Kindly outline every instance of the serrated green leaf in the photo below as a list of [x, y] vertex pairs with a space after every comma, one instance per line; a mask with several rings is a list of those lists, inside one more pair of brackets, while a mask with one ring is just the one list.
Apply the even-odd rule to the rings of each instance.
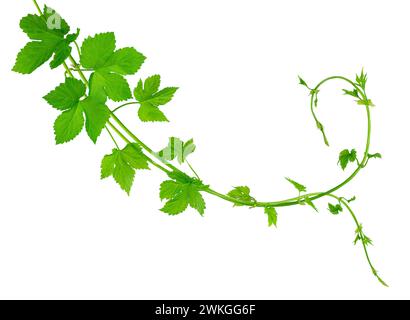
[[138, 71], [144, 62], [146, 58], [134, 48], [123, 48], [114, 52], [102, 68], [102, 70], [115, 73], [122, 75], [132, 75], [138, 72]]
[[[250, 194], [250, 188], [246, 186], [239, 186], [237, 187], [236, 187], [227, 194], [230, 197], [243, 202], [256, 202], [255, 198], [253, 198]], [[242, 206], [242, 204], [235, 204], [235, 206]]]
[[187, 209], [188, 205], [192, 208], [197, 210], [202, 216], [206, 207], [205, 202], [200, 192], [202, 184], [197, 184], [192, 178], [188, 181], [184, 182], [177, 181], [173, 181], [169, 180], [162, 183], [160, 189], [160, 196], [161, 200], [167, 199], [168, 200], [164, 206], [161, 210], [162, 211], [170, 215], [176, 215], [181, 213]]
[[[96, 143], [98, 137], [105, 126], [110, 116], [110, 112], [105, 103], [93, 96], [90, 96], [81, 101], [80, 100], [85, 94], [86, 89], [84, 85], [81, 81], [71, 78], [66, 78], [65, 82], [59, 85], [59, 86], [44, 97], [47, 102], [55, 108], [61, 110], [67, 110], [76, 109], [77, 113], [85, 112], [86, 126], [86, 131], [93, 142]], [[62, 138], [61, 130], [56, 130], [56, 140], [63, 142], [72, 141], [74, 132], [78, 135], [77, 131], [83, 128], [78, 124], [72, 134], [67, 136], [66, 138]], [[66, 118], [66, 116], [72, 113], [68, 113], [60, 118], [59, 119], [59, 123], [66, 123], [61, 120]], [[68, 126], [68, 132], [70, 132], [70, 126]], [[80, 117], [84, 120], [84, 116]]]
[[116, 158], [116, 161], [112, 175], [114, 179], [129, 196], [131, 188], [134, 181], [135, 174], [135, 170], [128, 164], [122, 156], [120, 152]]
[[149, 168], [146, 156], [142, 153], [141, 148], [136, 144], [128, 144], [123, 150], [113, 149], [112, 154], [104, 156], [101, 165], [101, 178], [103, 179], [112, 176], [122, 189], [129, 194], [134, 180], [136, 169], [149, 169]]
[[141, 80], [139, 81], [137, 86], [134, 90], [134, 97], [141, 104], [138, 114], [142, 121], [168, 121], [165, 115], [159, 110], [159, 106], [165, 105], [171, 101], [178, 88], [171, 87], [162, 89], [163, 90], [158, 91], [160, 86], [161, 80], [160, 75], [155, 75], [147, 78], [144, 82]]
[[350, 152], [348, 149], [344, 149], [346, 150], [341, 151], [339, 155], [339, 162], [338, 162], [343, 170], [345, 170], [349, 162], [353, 163], [354, 162], [356, 161], [357, 157], [357, 153], [355, 149], [352, 149]]
[[196, 209], [203, 217], [206, 207], [206, 205], [204, 200], [200, 192], [198, 192], [196, 188], [192, 187], [191, 186], [188, 190], [188, 194], [189, 204], [191, 207], [191, 208]]
[[141, 121], [146, 122], [169, 122], [169, 121], [161, 110], [157, 107], [149, 103], [142, 103], [139, 109], [138, 114], [139, 117]]
[[117, 154], [116, 153], [116, 149], [114, 149], [112, 154], [104, 156], [104, 157], [101, 164], [101, 179], [104, 179], [109, 177], [113, 175], [113, 173], [116, 161]]
[[75, 107], [63, 112], [56, 120], [54, 124], [55, 140], [57, 144], [62, 144], [70, 141], [74, 139], [82, 130], [84, 125], [84, 121], [83, 110], [78, 106]]
[[30, 39], [35, 41], [29, 42], [19, 53], [12, 71], [24, 74], [30, 74], [50, 59], [54, 53], [54, 57], [50, 65], [51, 68], [55, 68], [62, 64], [68, 57], [71, 52], [70, 44], [75, 40], [79, 34], [66, 36], [70, 29], [66, 22], [51, 8], [45, 7], [44, 12], [44, 17], [31, 14], [21, 19], [20, 24], [21, 29], [25, 32]]
[[168, 201], [166, 203], [162, 209], [161, 210], [161, 211], [170, 215], [177, 215], [183, 212], [187, 209], [188, 205], [188, 202], [184, 191], [176, 195]]
[[132, 168], [137, 169], [149, 169], [147, 158], [143, 153], [141, 147], [136, 143], [129, 143], [121, 152], [122, 156], [124, 159]]
[[154, 94], [159, 91], [160, 86], [161, 82], [161, 78], [160, 75], [155, 75], [148, 77], [145, 81], [143, 87], [142, 85], [142, 81], [141, 79], [138, 85], [140, 91], [137, 91], [138, 99], [139, 101], [143, 101], [150, 98]]
[[162, 200], [166, 199], [170, 199], [177, 193], [181, 190], [181, 184], [175, 181], [169, 180], [167, 180], [162, 183], [160, 187], [160, 199]]
[[273, 225], [276, 227], [277, 227], [277, 216], [278, 218], [277, 210], [273, 207], [266, 207], [264, 211], [265, 213], [268, 217], [268, 223], [269, 227]]
[[329, 210], [331, 214], [336, 215], [338, 215], [341, 211], [342, 213], [343, 209], [341, 205], [339, 204], [334, 205], [330, 203], [328, 205], [328, 210]]
[[116, 46], [116, 41], [114, 33], [111, 32], [107, 33], [103, 33], [97, 34], [93, 37], [87, 37], [83, 42], [81, 49], [81, 53], [80, 62], [83, 67], [96, 70], [103, 67], [113, 54]]
[[66, 110], [75, 107], [78, 103], [81, 97], [85, 96], [86, 89], [85, 85], [80, 81], [76, 79], [72, 78], [67, 78], [64, 83], [61, 84], [48, 94], [44, 98], [50, 105], [59, 110]]
[[114, 101], [122, 101], [127, 100], [132, 97], [130, 88], [127, 81], [123, 76], [135, 74], [139, 70], [145, 59], [143, 55], [132, 48], [125, 48], [115, 51], [116, 46], [116, 42], [114, 33], [102, 33], [85, 39], [82, 45], [81, 52], [81, 65], [86, 68], [93, 69], [94, 71], [90, 78], [90, 90], [91, 94], [101, 97], [107, 97]]
[[289, 178], [284, 178], [289, 182], [300, 192], [306, 192], [306, 190], [307, 190], [305, 186]]
[[98, 96], [100, 99], [105, 101], [107, 97], [116, 102], [127, 100], [131, 98], [131, 91], [128, 83], [126, 79], [122, 76], [118, 74], [101, 71], [96, 71], [91, 75], [90, 82], [90, 89], [91, 95]]
[[97, 140], [109, 119], [111, 114], [110, 111], [106, 105], [93, 97], [94, 96], [89, 96], [84, 100], [80, 102], [80, 104], [86, 116], [86, 129], [87, 133], [91, 140], [96, 144]]

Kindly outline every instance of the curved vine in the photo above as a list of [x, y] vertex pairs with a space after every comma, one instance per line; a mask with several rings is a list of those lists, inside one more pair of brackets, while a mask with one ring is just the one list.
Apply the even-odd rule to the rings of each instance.
[[[327, 147], [329, 143], [323, 124], [319, 120], [315, 110], [318, 105], [318, 98], [322, 86], [330, 81], [337, 80], [346, 83], [351, 89], [343, 89], [344, 93], [356, 99], [358, 105], [366, 109], [367, 131], [365, 150], [362, 159], [358, 159], [356, 150], [343, 150], [339, 155], [339, 164], [343, 170], [352, 162], [358, 166], [344, 181], [322, 192], [307, 193], [307, 188], [294, 180], [286, 178], [297, 190], [298, 195], [292, 198], [268, 202], [261, 202], [251, 195], [250, 189], [245, 186], [238, 186], [226, 194], [216, 191], [202, 181], [193, 166], [187, 161], [187, 157], [194, 152], [196, 147], [192, 139], [186, 142], [174, 137], [170, 138], [167, 146], [158, 152], [153, 150], [131, 131], [117, 115], [117, 111], [128, 106], [137, 105], [139, 119], [144, 122], [164, 122], [168, 120], [160, 108], [171, 101], [178, 88], [170, 87], [160, 90], [161, 78], [157, 75], [139, 81], [132, 94], [125, 76], [136, 74], [146, 58], [134, 48], [116, 49], [115, 35], [111, 33], [102, 33], [85, 39], [80, 47], [77, 42], [80, 31], [70, 34], [70, 28], [65, 20], [55, 11], [46, 5], [42, 11], [36, 0], [32, 0], [37, 10], [37, 14], [29, 14], [20, 21], [20, 27], [32, 41], [23, 48], [18, 55], [13, 71], [25, 74], [30, 74], [52, 58], [49, 66], [53, 69], [62, 65], [65, 70], [65, 81], [44, 97], [50, 105], [61, 112], [54, 125], [56, 144], [66, 143], [77, 137], [84, 127], [91, 140], [96, 143], [103, 130], [107, 132], [115, 145], [112, 153], [104, 156], [101, 165], [101, 179], [113, 177], [123, 190], [129, 194], [132, 186], [136, 170], [149, 170], [152, 166], [164, 172], [169, 178], [160, 185], [160, 199], [167, 201], [161, 211], [171, 215], [180, 214], [190, 206], [203, 216], [206, 206], [202, 194], [206, 193], [227, 201], [237, 206], [244, 206], [252, 208], [263, 208], [268, 220], [269, 226], [277, 225], [278, 213], [276, 208], [297, 205], [308, 205], [318, 212], [315, 201], [327, 197], [337, 201], [327, 205], [330, 214], [337, 215], [347, 209], [356, 226], [354, 244], [361, 243], [368, 263], [372, 272], [383, 285], [388, 286], [381, 278], [371, 262], [368, 251], [372, 241], [365, 233], [350, 205], [355, 198], [347, 199], [333, 194], [356, 177], [372, 158], [381, 158], [380, 153], [370, 154], [371, 130], [371, 108], [373, 104], [366, 94], [367, 75], [363, 71], [353, 80], [340, 76], [327, 77], [312, 88], [299, 76], [300, 84], [309, 90], [311, 112], [317, 127], [320, 131]], [[193, 173], [188, 174], [173, 164], [175, 160], [179, 165], [186, 163]], [[107, 105], [108, 100], [123, 103], [111, 110]], [[119, 138], [126, 144], [123, 149], [115, 138]], [[75, 59], [72, 52], [73, 45], [80, 60]]]

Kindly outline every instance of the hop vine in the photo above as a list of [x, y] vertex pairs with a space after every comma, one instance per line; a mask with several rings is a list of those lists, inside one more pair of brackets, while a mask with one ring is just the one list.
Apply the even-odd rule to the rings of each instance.
[[[266, 202], [258, 201], [247, 186], [238, 186], [227, 192], [218, 192], [200, 178], [197, 172], [187, 159], [197, 149], [193, 139], [185, 140], [173, 136], [164, 142], [164, 148], [156, 151], [150, 148], [124, 124], [117, 115], [119, 110], [126, 107], [134, 107], [135, 115], [142, 123], [157, 122], [169, 122], [163, 107], [172, 102], [174, 95], [178, 92], [178, 87], [161, 87], [161, 75], [155, 75], [139, 80], [135, 87], [130, 87], [127, 76], [136, 74], [142, 67], [146, 57], [133, 47], [118, 48], [114, 32], [106, 32], [87, 37], [79, 44], [80, 29], [70, 33], [71, 29], [67, 22], [53, 9], [45, 5], [42, 10], [37, 1], [33, 0], [37, 13], [24, 16], [20, 22], [20, 27], [30, 40], [18, 54], [13, 71], [23, 74], [30, 74], [48, 62], [51, 70], [61, 66], [65, 69], [63, 81], [48, 93], [44, 95], [44, 100], [59, 113], [54, 124], [55, 144], [64, 144], [72, 141], [85, 131], [92, 143], [96, 143], [103, 132], [112, 139], [113, 147], [110, 152], [103, 156], [101, 163], [101, 179], [111, 178], [129, 195], [131, 191], [135, 176], [139, 170], [159, 169], [168, 177], [160, 186], [159, 199], [164, 202], [161, 211], [170, 215], [178, 215], [190, 208], [197, 211], [201, 215], [205, 215], [206, 205], [204, 195], [214, 196], [238, 206], [253, 208], [262, 208], [269, 226], [278, 226], [279, 212], [284, 207], [298, 205], [311, 207], [315, 212], [319, 212], [317, 201], [327, 198], [331, 199], [327, 206], [328, 213], [335, 216], [347, 213], [351, 216], [356, 227], [353, 241], [354, 245], [361, 244], [367, 262], [373, 274], [383, 285], [387, 286], [375, 268], [369, 256], [368, 250], [373, 243], [354, 213], [350, 205], [357, 197], [348, 199], [334, 194], [357, 176], [361, 170], [365, 168], [370, 160], [383, 158], [380, 153], [370, 153], [371, 131], [371, 110], [375, 105], [366, 93], [368, 77], [363, 69], [353, 80], [340, 76], [328, 77], [312, 87], [299, 76], [299, 84], [307, 89], [310, 96], [310, 107], [314, 122], [321, 135], [326, 146], [330, 145], [324, 126], [317, 115], [320, 93], [324, 85], [331, 81], [338, 81], [347, 86], [340, 92], [353, 98], [356, 102], [358, 107], [366, 109], [367, 125], [366, 147], [361, 158], [357, 149], [345, 149], [339, 152], [337, 164], [344, 170], [351, 166], [356, 166], [351, 174], [335, 186], [319, 192], [308, 192], [306, 186], [290, 178], [285, 178], [295, 189], [295, 197], [276, 201]], [[180, 167], [185, 163], [190, 171], [185, 173]], [[113, 103], [121, 103], [116, 106], [108, 106]]]

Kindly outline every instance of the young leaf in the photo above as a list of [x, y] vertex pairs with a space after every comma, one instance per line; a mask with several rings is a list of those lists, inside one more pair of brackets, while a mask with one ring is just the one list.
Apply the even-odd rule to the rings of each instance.
[[268, 223], [269, 227], [273, 225], [276, 227], [277, 227], [277, 219], [278, 215], [276, 209], [273, 207], [266, 207], [265, 209], [265, 213], [268, 217]]
[[328, 210], [332, 213], [330, 214], [337, 215], [341, 212], [343, 211], [343, 209], [341, 205], [339, 204], [334, 205], [330, 203], [328, 205]]
[[32, 41], [28, 43], [19, 53], [15, 64], [12, 71], [24, 74], [30, 74], [50, 59], [54, 54], [54, 58], [50, 64], [50, 68], [55, 68], [62, 64], [69, 56], [71, 52], [70, 44], [77, 39], [79, 31], [75, 34], [68, 35], [70, 28], [65, 21], [51, 8], [45, 6], [43, 16], [30, 14], [20, 20], [20, 27]]
[[345, 94], [345, 95], [349, 95], [356, 98], [359, 98], [358, 90], [356, 89], [352, 90], [352, 91], [344, 89], [343, 90]]
[[299, 76], [298, 75], [299, 83], [300, 85], [304, 86], [309, 89], [310, 89], [306, 82]]
[[173, 161], [176, 157], [180, 164], [184, 163], [188, 155], [192, 154], [195, 151], [196, 147], [194, 143], [193, 139], [191, 139], [186, 142], [184, 142], [178, 138], [172, 137], [169, 140], [168, 146], [159, 152], [158, 151], [158, 156], [163, 159], [169, 161]]
[[311, 199], [307, 196], [305, 196], [304, 199], [305, 202], [310, 206], [317, 212], [318, 212], [318, 209], [317, 208]]
[[380, 153], [377, 153], [373, 154], [368, 154], [368, 158], [370, 159], [373, 158], [382, 159], [382, 155]]
[[348, 203], [350, 203], [356, 200], [356, 196], [354, 196], [346, 201], [348, 201]]
[[[243, 202], [256, 202], [255, 198], [253, 198], [250, 194], [250, 188], [246, 186], [238, 186], [240, 187], [236, 187], [231, 191], [227, 194], [230, 197]], [[235, 204], [235, 206], [242, 206], [242, 204]]]
[[102, 33], [94, 36], [86, 38], [82, 44], [80, 61], [83, 67], [94, 70], [90, 78], [91, 95], [102, 97], [107, 97], [114, 101], [123, 101], [131, 98], [131, 91], [127, 81], [123, 76], [135, 74], [138, 71], [145, 60], [144, 56], [133, 48], [126, 48], [115, 51], [116, 45], [116, 41], [114, 33]]
[[93, 96], [86, 97], [84, 100], [79, 101], [85, 94], [86, 89], [84, 84], [80, 81], [72, 78], [66, 78], [65, 82], [60, 85], [43, 98], [56, 109], [64, 111], [56, 121], [54, 126], [56, 139], [57, 144], [68, 142], [75, 138], [82, 130], [84, 125], [84, 117], [83, 113], [85, 114], [86, 130], [91, 140], [95, 143], [110, 116], [110, 111], [103, 102]]
[[375, 107], [375, 105], [372, 101], [371, 99], [367, 99], [365, 100], [361, 99], [356, 101], [358, 105], [369, 106], [367, 107], [371, 106], [369, 107]]
[[306, 190], [307, 190], [305, 186], [289, 178], [286, 178], [286, 180], [292, 184], [299, 192], [306, 192]]
[[168, 120], [164, 114], [160, 111], [159, 106], [163, 106], [171, 101], [178, 88], [172, 87], [165, 88], [159, 91], [161, 80], [160, 75], [155, 75], [147, 78], [144, 82], [141, 80], [139, 81], [137, 86], [134, 91], [134, 95], [136, 100], [140, 103], [140, 108], [138, 114], [141, 121], [148, 122], [167, 122]]
[[101, 178], [104, 179], [112, 176], [122, 189], [129, 194], [134, 180], [136, 169], [149, 169], [149, 168], [146, 156], [142, 152], [138, 144], [128, 144], [123, 150], [113, 149], [111, 154], [104, 156], [101, 165]]
[[370, 238], [363, 234], [362, 239], [363, 244], [366, 246], [373, 245], [373, 241]]
[[187, 209], [188, 205], [192, 208], [197, 210], [203, 216], [206, 207], [205, 202], [200, 192], [202, 188], [202, 183], [201, 183], [192, 179], [189, 181], [184, 182], [169, 180], [165, 181], [161, 184], [160, 189], [160, 196], [161, 200], [167, 199], [168, 200], [164, 206], [161, 210], [162, 211], [170, 215], [176, 215], [181, 213]]
[[357, 158], [357, 153], [355, 149], [352, 149], [350, 152], [348, 149], [344, 149], [346, 150], [341, 151], [339, 155], [339, 162], [338, 162], [343, 170], [346, 168], [349, 162], [355, 162]]
[[360, 86], [364, 91], [366, 86], [367, 80], [367, 73], [364, 73], [364, 69], [363, 68], [360, 75], [356, 75], [356, 84]]

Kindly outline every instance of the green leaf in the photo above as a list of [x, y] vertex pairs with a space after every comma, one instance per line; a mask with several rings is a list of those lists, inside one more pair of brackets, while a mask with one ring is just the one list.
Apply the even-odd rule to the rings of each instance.
[[356, 84], [362, 88], [364, 91], [366, 86], [367, 80], [367, 73], [364, 73], [364, 69], [362, 69], [361, 74], [356, 75]]
[[91, 86], [91, 94], [104, 98], [107, 96], [112, 100], [117, 102], [127, 100], [132, 97], [130, 88], [128, 83], [126, 79], [121, 75], [104, 71], [98, 71], [93, 74], [90, 82]]
[[348, 203], [350, 203], [356, 200], [356, 196], [354, 196], [346, 201], [348, 201]]
[[157, 92], [159, 91], [160, 86], [161, 82], [161, 78], [160, 75], [154, 75], [149, 77], [145, 80], [144, 85], [142, 85], [142, 80], [139, 81], [138, 85], [139, 91], [137, 91], [135, 95], [138, 96], [137, 100], [142, 101], [144, 101], [148, 99]]
[[[246, 186], [239, 186], [237, 187], [236, 187], [227, 194], [230, 197], [243, 202], [256, 202], [255, 198], [253, 198], [250, 194], [250, 188]], [[235, 206], [242, 206], [242, 204], [235, 204]]]
[[375, 105], [372, 101], [371, 99], [367, 99], [365, 100], [361, 99], [356, 101], [358, 105], [369, 106], [367, 107], [371, 106], [369, 107], [375, 107]]
[[150, 121], [168, 121], [164, 114], [159, 110], [159, 106], [162, 106], [170, 102], [174, 96], [178, 88], [172, 87], [165, 88], [159, 91], [161, 80], [160, 75], [155, 75], [147, 78], [144, 82], [141, 80], [139, 81], [137, 86], [134, 90], [134, 94], [135, 98], [141, 105], [138, 114], [141, 120], [145, 122]]
[[143, 153], [141, 147], [136, 143], [129, 143], [121, 152], [122, 156], [127, 163], [133, 168], [136, 169], [149, 169], [149, 164], [148, 166], [147, 158]]
[[341, 205], [339, 204], [334, 205], [330, 203], [328, 205], [328, 210], [332, 213], [330, 214], [337, 215], [341, 212], [343, 211], [343, 209]]
[[370, 238], [363, 234], [362, 239], [363, 244], [366, 246], [373, 245], [373, 241]]
[[160, 187], [160, 198], [161, 200], [168, 199], [172, 199], [173, 195], [177, 193], [181, 190], [181, 184], [175, 181], [169, 180], [167, 180], [162, 183]]
[[[80, 133], [83, 127], [84, 119], [83, 112], [85, 113], [86, 125], [86, 131], [91, 139], [95, 144], [102, 130], [105, 126], [110, 116], [110, 111], [103, 101], [93, 96], [90, 96], [81, 101], [80, 100], [85, 94], [86, 89], [84, 85], [81, 81], [71, 78], [66, 78], [65, 82], [60, 85], [44, 97], [47, 102], [55, 108], [59, 110], [76, 111], [64, 113], [56, 122], [55, 127], [56, 140], [58, 144], [70, 141]], [[71, 121], [68, 120], [71, 115], [72, 117]]]
[[109, 177], [113, 174], [115, 166], [117, 154], [116, 153], [116, 149], [114, 149], [112, 154], [104, 156], [104, 157], [101, 164], [101, 179], [104, 179]]
[[114, 52], [105, 64], [102, 69], [106, 71], [112, 72], [123, 75], [132, 75], [138, 72], [144, 62], [146, 58], [142, 54], [138, 52], [133, 48], [123, 48]]
[[144, 56], [133, 48], [125, 48], [115, 51], [116, 47], [116, 41], [114, 33], [102, 33], [85, 39], [82, 45], [80, 62], [83, 67], [94, 70], [90, 78], [90, 90], [93, 95], [106, 98], [107, 97], [114, 101], [123, 101], [132, 97], [130, 88], [127, 81], [123, 76], [135, 74], [138, 71], [145, 60]]
[[368, 154], [368, 158], [371, 159], [371, 158], [382, 159], [382, 155], [380, 153], [377, 153], [373, 154]]
[[94, 69], [98, 69], [104, 67], [107, 62], [111, 57], [114, 53], [116, 45], [116, 41], [114, 33], [103, 33], [97, 34], [93, 37], [87, 37], [83, 42], [81, 49], [81, 54], [80, 61], [81, 65], [85, 68]]
[[116, 156], [116, 160], [112, 176], [113, 176], [114, 180], [120, 185], [121, 189], [123, 189], [129, 196], [134, 179], [135, 175], [135, 171], [123, 158], [120, 153]]
[[127, 194], [129, 194], [132, 187], [135, 175], [135, 169], [149, 169], [147, 158], [142, 152], [138, 144], [128, 144], [123, 150], [113, 149], [112, 154], [104, 156], [101, 165], [101, 178], [104, 179], [113, 176], [114, 179]]
[[352, 149], [350, 152], [348, 149], [344, 149], [346, 150], [341, 151], [339, 155], [339, 160], [338, 162], [344, 171], [347, 166], [350, 161], [352, 163], [356, 161], [357, 157], [357, 153], [355, 149]]
[[54, 126], [55, 138], [56, 144], [62, 144], [68, 142], [72, 140], [82, 131], [84, 124], [84, 118], [82, 109], [78, 106], [75, 107], [63, 112], [56, 120]]
[[75, 107], [78, 103], [81, 97], [85, 96], [86, 88], [82, 81], [72, 78], [67, 78], [64, 83], [60, 84], [59, 86], [44, 97], [44, 98], [50, 105], [59, 110], [66, 110]]
[[197, 210], [203, 216], [206, 207], [205, 202], [200, 192], [202, 187], [202, 183], [199, 183], [193, 179], [188, 180], [183, 181], [185, 182], [168, 180], [163, 182], [160, 187], [160, 196], [161, 200], [167, 199], [168, 200], [164, 206], [161, 210], [162, 211], [170, 215], [176, 215], [181, 213], [187, 209], [188, 205], [192, 208]]
[[169, 121], [164, 114], [158, 107], [154, 106], [149, 103], [142, 103], [139, 109], [138, 114], [139, 117], [141, 121], [146, 122], [169, 122]]
[[359, 98], [358, 90], [356, 89], [352, 90], [352, 91], [344, 89], [343, 90], [345, 94], [345, 95], [349, 95], [356, 98]]
[[44, 13], [44, 17], [31, 14], [21, 19], [20, 24], [21, 29], [25, 32], [30, 39], [35, 41], [29, 42], [19, 53], [12, 71], [24, 74], [30, 74], [50, 59], [54, 54], [54, 58], [50, 64], [50, 68], [55, 68], [62, 64], [67, 59], [71, 52], [70, 44], [77, 39], [79, 31], [75, 34], [67, 35], [70, 29], [66, 22], [51, 8], [45, 6]]
[[304, 197], [304, 202], [305, 202], [310, 206], [317, 212], [318, 212], [318, 209], [317, 208], [311, 199], [307, 196]]
[[304, 86], [309, 89], [310, 89], [305, 81], [299, 76], [298, 75], [299, 83], [300, 85]]
[[299, 192], [306, 192], [306, 190], [307, 190], [305, 186], [289, 178], [286, 178], [286, 180], [292, 184]]
[[91, 140], [96, 144], [97, 140], [109, 119], [111, 114], [110, 111], [106, 105], [93, 97], [91, 96], [80, 102], [80, 104], [86, 116], [86, 129], [87, 133]]
[[170, 137], [169, 140], [168, 146], [159, 152], [158, 151], [158, 156], [163, 159], [169, 161], [173, 161], [176, 157], [180, 164], [184, 163], [187, 157], [195, 151], [196, 147], [194, 143], [193, 138], [184, 143], [180, 138]]
[[189, 204], [192, 208], [197, 210], [200, 214], [202, 216], [203, 216], [206, 208], [206, 205], [204, 200], [200, 192], [198, 192], [196, 188], [192, 187], [191, 186], [188, 190], [188, 194]]
[[265, 213], [268, 217], [268, 223], [269, 227], [273, 225], [276, 227], [277, 227], [277, 219], [278, 215], [276, 209], [273, 207], [266, 207], [264, 211]]

